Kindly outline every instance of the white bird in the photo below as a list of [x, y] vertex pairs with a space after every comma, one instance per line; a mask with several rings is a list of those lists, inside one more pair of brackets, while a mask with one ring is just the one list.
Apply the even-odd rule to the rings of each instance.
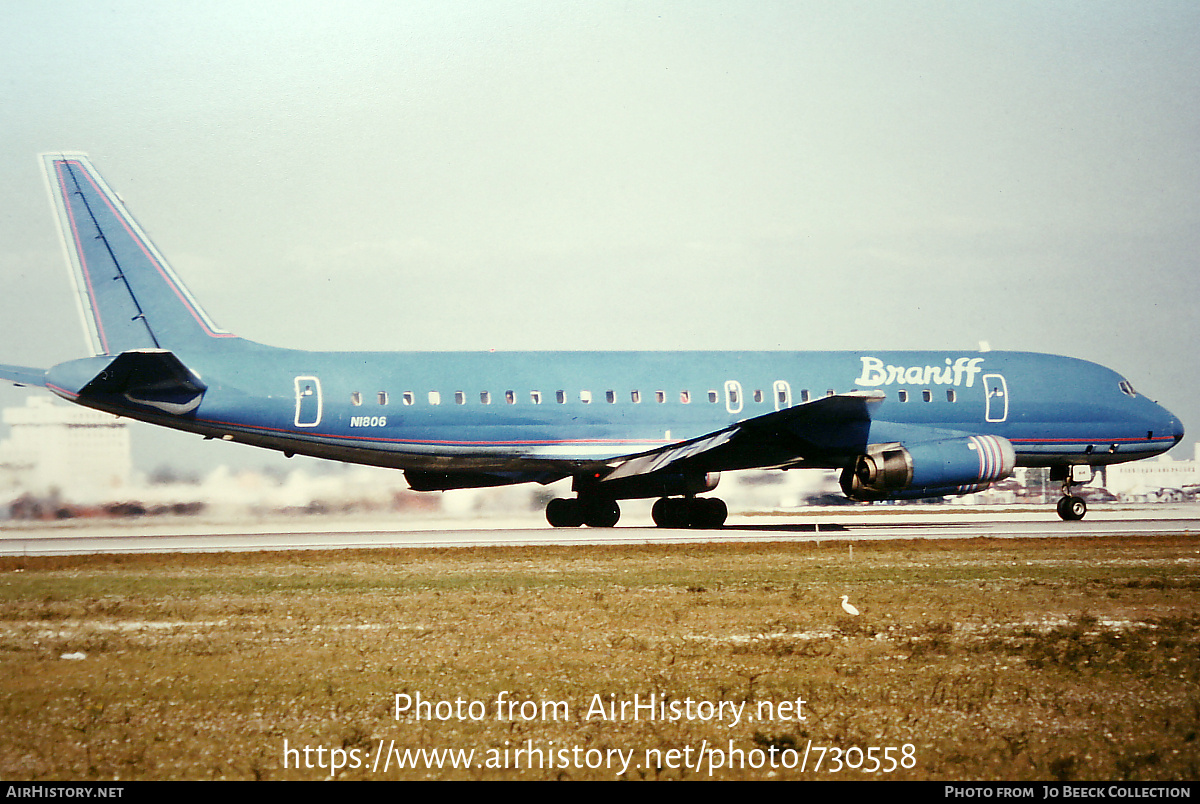
[[858, 616], [860, 613], [856, 607], [848, 602], [848, 595], [843, 595], [841, 598], [841, 608], [847, 613], [853, 616]]

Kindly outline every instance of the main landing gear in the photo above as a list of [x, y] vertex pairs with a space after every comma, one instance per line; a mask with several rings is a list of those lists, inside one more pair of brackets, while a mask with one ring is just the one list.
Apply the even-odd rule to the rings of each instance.
[[546, 505], [546, 518], [552, 527], [578, 527], [585, 524], [594, 528], [614, 527], [620, 518], [620, 507], [614, 499], [589, 497], [585, 498], [554, 498]]
[[1063, 496], [1057, 503], [1057, 514], [1065, 521], [1078, 521], [1083, 519], [1087, 511], [1086, 501], [1082, 498], [1071, 494], [1072, 476], [1072, 471], [1070, 466], [1051, 467], [1050, 477], [1051, 481], [1057, 480], [1062, 482]]
[[[720, 498], [682, 497], [663, 497], [654, 504], [651, 515], [657, 527], [666, 528], [716, 529], [723, 525], [727, 516], [727, 506]], [[590, 497], [555, 498], [546, 505], [546, 518], [552, 527], [577, 527], [584, 525], [595, 528], [614, 527], [620, 518], [619, 504], [613, 499]]]
[[664, 497], [657, 500], [652, 509], [652, 517], [656, 525], [661, 528], [669, 528], [716, 529], [722, 527], [727, 517], [727, 507], [723, 500], [716, 498], [684, 497]]

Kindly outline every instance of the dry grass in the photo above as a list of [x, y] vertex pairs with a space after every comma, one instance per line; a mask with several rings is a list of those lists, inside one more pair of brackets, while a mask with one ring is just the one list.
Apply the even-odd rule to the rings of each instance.
[[[734, 745], [744, 749], [913, 745], [916, 766], [887, 774], [892, 779], [1200, 779], [1200, 539], [1173, 537], [856, 543], [851, 560], [846, 542], [585, 547], [486, 548], [0, 559], [0, 777], [17, 779], [322, 778], [328, 770], [284, 767], [283, 744], [356, 750], [371, 763], [380, 743], [408, 748], [514, 749], [521, 746], [635, 751], [626, 778], [707, 777], [706, 770], [647, 766], [645, 751]], [[583, 719], [592, 695], [630, 699], [635, 694], [714, 702], [805, 701], [806, 721], [719, 723]], [[609, 768], [342, 770], [340, 778], [615, 778]], [[395, 719], [395, 694], [488, 702], [490, 715], [481, 721]], [[489, 707], [502, 691], [517, 701], [567, 701], [572, 718], [501, 721]], [[864, 778], [883, 774], [815, 771], [808, 769], [720, 768], [717, 778]], [[864, 610], [857, 619], [841, 613], [842, 593]], [[77, 650], [88, 654], [81, 662], [59, 658]]]

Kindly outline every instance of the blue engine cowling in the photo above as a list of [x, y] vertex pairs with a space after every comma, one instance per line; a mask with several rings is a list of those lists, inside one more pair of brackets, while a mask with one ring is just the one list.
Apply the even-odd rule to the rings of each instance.
[[1015, 466], [1015, 450], [1006, 438], [992, 435], [982, 435], [923, 442], [906, 446], [899, 443], [871, 445], [866, 454], [858, 456], [842, 473], [841, 486], [845, 494], [852, 499], [863, 501], [918, 498], [965, 494], [985, 489], [995, 482], [1011, 475]]

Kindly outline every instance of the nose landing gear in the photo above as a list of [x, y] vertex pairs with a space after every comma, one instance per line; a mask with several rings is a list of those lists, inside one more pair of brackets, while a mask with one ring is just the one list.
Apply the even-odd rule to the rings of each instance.
[[1083, 519], [1087, 511], [1086, 501], [1082, 498], [1071, 494], [1072, 476], [1072, 466], [1057, 466], [1051, 468], [1050, 481], [1058, 480], [1062, 482], [1063, 496], [1057, 503], [1057, 514], [1065, 521], [1078, 521]]

